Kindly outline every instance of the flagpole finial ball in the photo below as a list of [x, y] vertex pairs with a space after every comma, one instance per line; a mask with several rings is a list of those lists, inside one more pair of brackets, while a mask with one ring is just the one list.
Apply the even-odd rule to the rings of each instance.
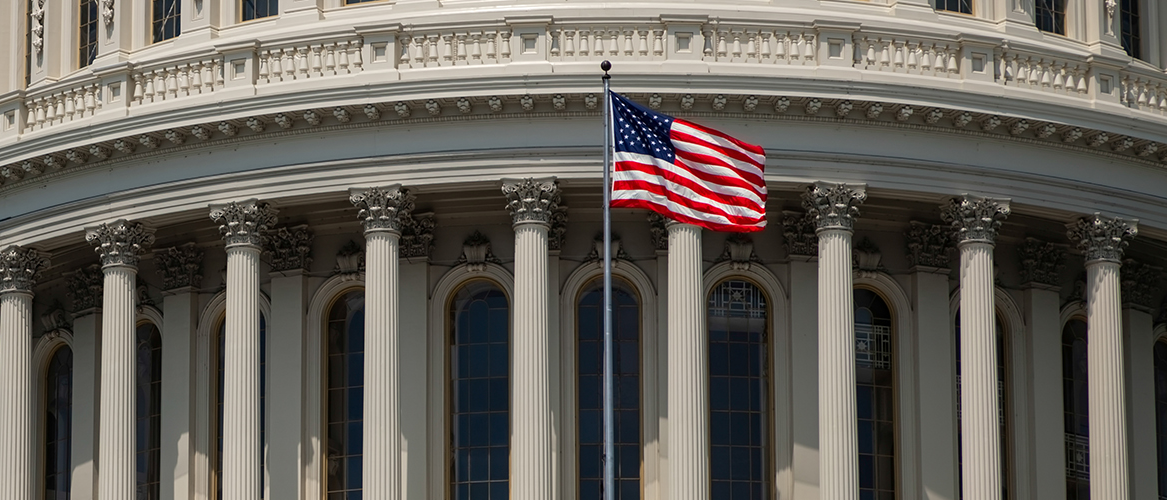
[[612, 65], [609, 61], [606, 60], [602, 62], [600, 66], [603, 71], [607, 72], [611, 69]]

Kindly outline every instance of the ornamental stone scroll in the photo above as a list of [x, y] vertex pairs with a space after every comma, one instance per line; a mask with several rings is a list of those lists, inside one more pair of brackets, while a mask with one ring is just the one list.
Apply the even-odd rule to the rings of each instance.
[[137, 267], [140, 257], [154, 243], [154, 230], [145, 226], [139, 222], [131, 222], [124, 219], [120, 219], [113, 222], [86, 229], [86, 240], [95, 247], [95, 251], [99, 254], [103, 267], [125, 266], [130, 267]]
[[214, 222], [220, 224], [219, 229], [228, 247], [243, 245], [258, 247], [263, 247], [264, 235], [276, 222], [276, 215], [278, 211], [265, 202], [254, 199], [243, 201], [211, 206], [210, 217]]
[[49, 259], [36, 249], [12, 245], [0, 251], [0, 293], [13, 292], [30, 293], [38, 280], [42, 271], [49, 266]]

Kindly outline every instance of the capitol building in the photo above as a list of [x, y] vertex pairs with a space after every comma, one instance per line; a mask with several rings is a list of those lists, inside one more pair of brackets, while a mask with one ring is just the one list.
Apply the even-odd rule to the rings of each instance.
[[[1167, 5], [1160, 0], [732, 0], [720, 2], [549, 0], [8, 0], [0, 8], [0, 452], [0, 500], [591, 500], [601, 498], [601, 258], [611, 251], [614, 267], [616, 500], [1163, 500], [1167, 493]], [[751, 234], [714, 232], [635, 209], [613, 209], [611, 246], [602, 244], [604, 60], [612, 61], [611, 88], [650, 109], [723, 131], [766, 150], [767, 228]]]

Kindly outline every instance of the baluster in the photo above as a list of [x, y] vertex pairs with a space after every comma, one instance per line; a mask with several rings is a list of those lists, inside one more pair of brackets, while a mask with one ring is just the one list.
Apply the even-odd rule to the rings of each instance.
[[306, 46], [294, 49], [296, 53], [295, 58], [296, 58], [297, 76], [298, 79], [306, 79], [311, 77], [310, 58], [310, 47]]
[[353, 73], [358, 73], [363, 71], [363, 40], [357, 40], [350, 43], [353, 48], [353, 54], [350, 63], [350, 71]]
[[579, 46], [578, 52], [580, 57], [586, 57], [590, 54], [591, 42], [591, 30], [581, 30], [579, 33], [580, 37]]
[[461, 34], [456, 34], [456, 61], [460, 63], [466, 63], [467, 59], [467, 47], [466, 40], [469, 34], [463, 33]]
[[336, 75], [336, 44], [334, 43], [325, 46], [325, 75]]
[[83, 87], [74, 91], [74, 92], [71, 98], [78, 118], [82, 117], [86, 115], [86, 107], [85, 98], [88, 87]]
[[190, 79], [190, 91], [193, 93], [202, 93], [204, 63], [200, 61], [191, 64]]
[[1064, 65], [1056, 65], [1052, 70], [1054, 75], [1052, 81], [1052, 85], [1055, 90], [1059, 90], [1063, 89], [1065, 81], [1064, 72]]
[[732, 32], [732, 30], [729, 34], [732, 38], [731, 51], [732, 56], [735, 60], [741, 58], [742, 54], [741, 32]]
[[347, 42], [342, 42], [337, 44], [337, 49], [339, 57], [337, 72], [351, 73], [349, 51], [351, 43]]
[[296, 52], [294, 48], [290, 47], [283, 50], [283, 66], [284, 76], [286, 80], [293, 80], [297, 79], [297, 70], [298, 72], [296, 57]]
[[37, 109], [35, 101], [31, 102], [27, 101], [25, 103], [25, 122], [26, 127], [30, 129], [35, 128], [36, 123], [37, 123], [36, 119]]
[[36, 126], [42, 126], [48, 118], [47, 101], [43, 98], [39, 98], [35, 100], [37, 109], [36, 114]]
[[563, 55], [566, 57], [575, 57], [575, 40], [576, 30], [567, 30], [564, 35], [563, 44]]
[[880, 47], [879, 62], [880, 67], [882, 68], [890, 66], [891, 62], [890, 51], [890, 42], [883, 42], [882, 39], [877, 39], [877, 43], [878, 43]]
[[619, 46], [620, 30], [610, 30], [607, 33], [607, 52], [609, 56], [617, 56], [619, 53]]
[[96, 97], [100, 91], [100, 87], [95, 84], [86, 88], [83, 104], [88, 115], [92, 116], [99, 107], [99, 101]]
[[418, 68], [423, 68], [425, 65], [425, 53], [426, 35], [412, 36], [411, 50], [413, 61], [413, 67]]
[[[503, 30], [501, 33], [501, 48], [500, 55], [502, 59], [507, 60], [511, 59], [511, 34], [510, 30]], [[613, 49], [613, 56], [615, 52]]]
[[647, 29], [641, 29], [637, 31], [639, 35], [638, 54], [642, 57], [647, 57], [649, 54], [649, 44], [648, 40], [649, 30]]
[[727, 38], [725, 30], [719, 30], [716, 32], [717, 42], [717, 60], [721, 60], [727, 56]]
[[948, 49], [947, 60], [947, 68], [948, 72], [953, 74], [957, 73], [959, 69], [958, 64], [958, 54], [957, 49], [951, 49], [946, 46], [946, 49]]
[[1143, 82], [1140, 80], [1137, 84], [1137, 88], [1139, 92], [1138, 103], [1140, 107], [1146, 107], [1148, 103], [1148, 87], [1147, 82]]
[[455, 59], [453, 40], [453, 34], [445, 34], [441, 35], [443, 52], [442, 57], [443, 62], [447, 65], [451, 65]]
[[493, 32], [485, 35], [486, 41], [486, 61], [491, 62], [497, 62], [498, 58], [497, 53], [497, 42], [498, 32]]
[[76, 111], [74, 97], [74, 91], [70, 90], [65, 92], [63, 100], [64, 102], [64, 114], [61, 118], [65, 119], [72, 120]]
[[623, 42], [623, 52], [625, 57], [630, 57], [634, 54], [633, 45], [633, 38], [635, 34], [634, 30], [625, 28], [622, 33], [621, 37]]
[[601, 57], [605, 55], [604, 43], [605, 33], [607, 33], [603, 30], [595, 30], [593, 33], [593, 48], [592, 52], [594, 56]]
[[150, 102], [154, 102], [155, 89], [155, 77], [152, 73], [150, 74], [143, 74], [142, 77], [145, 81], [144, 99]]
[[557, 29], [552, 30], [549, 38], [550, 42], [549, 52], [549, 56], [558, 59], [561, 55], [562, 47], [563, 29]]
[[[398, 42], [400, 45], [400, 53], [398, 57], [398, 66], [403, 69], [410, 67], [410, 47], [412, 43], [412, 38], [407, 35], [403, 35], [398, 38]], [[320, 52], [318, 48], [316, 52]]]
[[175, 98], [178, 94], [178, 84], [177, 77], [178, 69], [173, 67], [165, 72], [167, 93], [168, 98]]
[[710, 29], [706, 28], [706, 31], [703, 32], [703, 55], [705, 60], [711, 59], [714, 53], [713, 48], [714, 42], [713, 37], [713, 33]]
[[440, 40], [438, 34], [432, 34], [426, 37], [426, 66], [436, 66], [439, 60]]
[[145, 97], [145, 91], [143, 87], [142, 79], [142, 75], [139, 73], [134, 73], [133, 76], [134, 83], [134, 87], [132, 99], [140, 105]]
[[56, 110], [56, 95], [46, 97], [47, 110], [46, 121], [50, 124], [54, 121], [57, 115]]
[[775, 33], [775, 48], [774, 55], [775, 59], [785, 61], [787, 58], [787, 53], [788, 33]]
[[270, 63], [270, 79], [275, 82], [282, 81], [282, 75], [283, 71], [282, 64], [282, 58], [281, 51], [277, 50], [275, 51], [269, 51]]
[[1051, 87], [1052, 83], [1051, 74], [1053, 70], [1053, 63], [1043, 63], [1041, 66], [1041, 80], [1040, 82], [1042, 87]]
[[221, 88], [224, 84], [223, 61], [221, 58], [212, 60], [211, 76], [213, 79], [213, 84], [208, 81], [208, 86], [212, 86], [212, 90], [215, 88]]
[[893, 52], [893, 68], [903, 68], [905, 64], [906, 59], [903, 54], [904, 44], [902, 41], [897, 41], [893, 40], [891, 43]]
[[179, 91], [182, 96], [188, 96], [190, 88], [190, 66], [189, 63], [178, 68], [178, 83]]
[[1014, 80], [1016, 76], [1013, 64], [1016, 58], [1009, 58], [1010, 54], [1003, 53], [1000, 58], [1001, 70], [1000, 70], [1003, 80], [1007, 83]]
[[475, 62], [480, 63], [482, 58], [481, 41], [482, 33], [477, 33], [472, 35], [471, 34], [471, 39], [470, 58]]

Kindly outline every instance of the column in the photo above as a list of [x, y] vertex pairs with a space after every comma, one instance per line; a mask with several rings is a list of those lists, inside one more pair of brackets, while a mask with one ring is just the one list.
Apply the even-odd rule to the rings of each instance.
[[156, 250], [154, 254], [155, 266], [162, 280], [164, 290], [162, 336], [162, 387], [160, 471], [161, 500], [185, 500], [192, 497], [193, 464], [194, 392], [194, 384], [197, 326], [200, 309], [197, 290], [201, 285], [201, 268], [203, 252], [194, 242], [180, 246]]
[[1009, 214], [1008, 200], [997, 200], [964, 195], [941, 207], [942, 218], [953, 226], [960, 255], [960, 276], [961, 415], [963, 498], [992, 500], [1001, 498], [1000, 426], [998, 409], [995, 313], [993, 271], [993, 249], [996, 235], [1002, 220]]
[[855, 345], [851, 243], [854, 220], [859, 215], [858, 205], [866, 199], [865, 185], [817, 182], [803, 194], [803, 206], [814, 221], [818, 238], [818, 296], [820, 456], [820, 498], [827, 500], [854, 500], [858, 498]]
[[221, 480], [224, 500], [253, 500], [261, 497], [261, 459], [259, 389], [260, 378], [259, 367], [260, 352], [259, 331], [259, 266], [263, 233], [276, 222], [276, 210], [263, 202], [251, 200], [211, 206], [210, 218], [216, 222], [225, 241], [227, 254], [225, 343], [222, 354], [224, 361], [223, 466]]
[[350, 190], [350, 200], [359, 210], [358, 217], [362, 222], [366, 239], [366, 298], [364, 448], [364, 493], [370, 498], [393, 500], [401, 498], [401, 454], [399, 412], [399, 278], [399, 245], [402, 228], [409, 225], [415, 198], [399, 185]]
[[0, 385], [0, 467], [5, 472], [5, 480], [0, 482], [0, 500], [25, 500], [33, 497], [31, 467], [33, 429], [31, 425], [32, 403], [30, 392], [32, 320], [33, 289], [41, 271], [49, 266], [49, 260], [34, 249], [10, 245], [0, 252], [0, 341], [4, 347], [0, 352], [0, 375], [6, 383]]
[[547, 287], [548, 233], [553, 218], [559, 211], [560, 192], [555, 179], [528, 179], [503, 179], [502, 191], [508, 200], [507, 208], [512, 217], [515, 234], [515, 245], [512, 362], [513, 379], [512, 403], [511, 498], [518, 500], [544, 500], [553, 498], [553, 474], [550, 393], [548, 293]]
[[154, 241], [153, 231], [138, 223], [120, 219], [114, 222], [86, 229], [86, 240], [94, 246], [101, 259], [104, 276], [102, 308], [102, 319], [98, 474], [98, 494], [100, 499], [133, 498], [135, 490], [135, 472], [136, 352], [136, 280], [139, 257]]
[[1129, 472], [1126, 439], [1126, 418], [1122, 322], [1119, 272], [1124, 248], [1127, 244], [1127, 239], [1137, 234], [1137, 220], [1127, 221], [1119, 218], [1107, 219], [1096, 213], [1091, 217], [1083, 218], [1069, 226], [1068, 236], [1085, 255], [1087, 276], [1088, 354], [1089, 379], [1088, 386], [1089, 408], [1090, 491], [1092, 500], [1129, 500]]
[[710, 451], [707, 365], [708, 361], [708, 345], [702, 285], [702, 270], [701, 227], [670, 221], [667, 226], [668, 236], [668, 278], [669, 282], [668, 305], [668, 401], [670, 472], [670, 495], [673, 500], [704, 500], [710, 497], [710, 480], [709, 463]]

